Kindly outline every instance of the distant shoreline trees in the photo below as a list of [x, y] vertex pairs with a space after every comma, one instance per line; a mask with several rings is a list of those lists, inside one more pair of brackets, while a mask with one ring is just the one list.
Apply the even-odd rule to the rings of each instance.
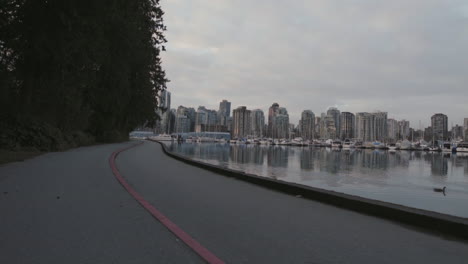
[[1, 0], [0, 11], [0, 148], [13, 148], [30, 147], [42, 150], [57, 150], [97, 142], [113, 142], [127, 139], [129, 131], [141, 124], [155, 120], [156, 96], [159, 91], [165, 89], [166, 77], [161, 65], [160, 53], [166, 40], [164, 36], [163, 12], [160, 7], [159, 0], [109, 0], [105, 1], [83, 0]]

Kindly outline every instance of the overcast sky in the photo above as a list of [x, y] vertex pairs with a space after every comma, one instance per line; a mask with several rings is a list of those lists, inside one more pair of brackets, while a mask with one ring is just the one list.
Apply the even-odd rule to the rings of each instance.
[[462, 124], [463, 117], [468, 117], [468, 0], [313, 0], [302, 1], [288, 0], [162, 0], [161, 4], [165, 14], [167, 50], [163, 55], [163, 66], [169, 79], [168, 89], [172, 94], [172, 109], [181, 105], [195, 107], [202, 105], [217, 110], [221, 99], [232, 101], [232, 109], [244, 105], [251, 109], [259, 108], [267, 111], [272, 102], [277, 102], [288, 110], [291, 122], [296, 125], [302, 111], [310, 108], [317, 116], [332, 106], [338, 107], [340, 111], [358, 112], [387, 111], [389, 118], [409, 120], [413, 128], [419, 128], [419, 120], [425, 126], [430, 125], [430, 115], [440, 112], [448, 115], [450, 124]]

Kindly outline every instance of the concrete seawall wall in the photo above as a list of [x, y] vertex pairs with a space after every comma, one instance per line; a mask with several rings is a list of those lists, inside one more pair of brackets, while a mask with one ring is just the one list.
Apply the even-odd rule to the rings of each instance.
[[258, 185], [264, 187], [292, 195], [299, 195], [305, 198], [314, 200], [339, 207], [403, 223], [422, 228], [426, 231], [441, 235], [446, 235], [468, 241], [468, 219], [404, 206], [342, 193], [317, 188], [255, 175], [231, 169], [194, 160], [181, 155], [170, 152], [165, 144], [158, 142], [162, 146], [164, 153], [171, 157], [191, 165], [212, 171], [225, 176], [231, 177]]

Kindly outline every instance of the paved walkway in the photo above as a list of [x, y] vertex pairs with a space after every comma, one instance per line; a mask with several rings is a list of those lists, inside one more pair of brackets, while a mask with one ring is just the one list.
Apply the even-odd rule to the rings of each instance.
[[0, 263], [11, 264], [42, 263], [46, 264], [61, 263], [204, 263], [201, 259], [164, 227], [153, 219], [122, 187], [114, 178], [108, 163], [109, 156], [113, 151], [135, 143], [105, 145], [80, 148], [65, 152], [46, 154], [24, 162], [11, 164], [0, 167]]
[[[147, 142], [122, 153], [117, 157], [117, 167], [128, 182], [154, 206], [209, 250], [228, 263], [465, 263], [468, 258], [468, 244], [448, 240], [392, 222], [277, 192], [191, 166], [170, 158], [163, 153], [159, 144]], [[158, 222], [153, 219], [116, 181], [109, 167], [108, 160], [111, 153], [132, 143], [125, 143], [81, 148], [61, 153], [51, 153], [23, 162], [0, 167], [0, 263], [202, 263], [201, 259]]]

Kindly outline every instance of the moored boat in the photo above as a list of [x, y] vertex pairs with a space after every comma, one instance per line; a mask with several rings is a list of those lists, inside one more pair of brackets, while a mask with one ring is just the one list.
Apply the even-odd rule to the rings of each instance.
[[173, 141], [174, 139], [171, 135], [165, 134], [161, 134], [156, 136], [151, 136], [150, 139], [158, 141]]
[[334, 140], [331, 144], [332, 147], [335, 148], [341, 148], [342, 146], [342, 142], [339, 140]]
[[457, 144], [456, 151], [459, 152], [468, 152], [468, 142], [461, 142]]

